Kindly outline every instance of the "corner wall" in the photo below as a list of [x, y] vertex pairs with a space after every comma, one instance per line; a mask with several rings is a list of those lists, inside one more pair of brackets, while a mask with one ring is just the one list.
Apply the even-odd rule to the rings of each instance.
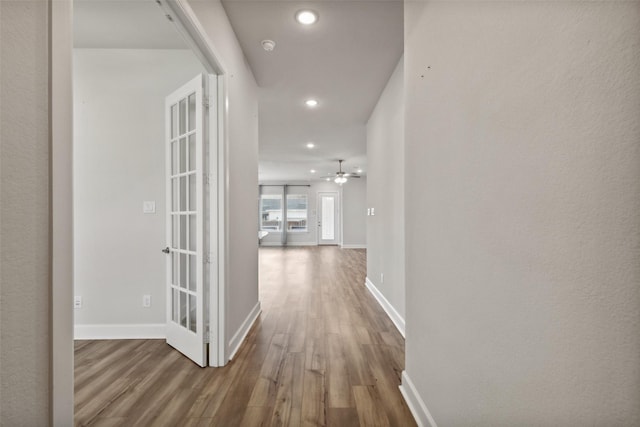
[[[640, 2], [522, 2], [405, 2], [406, 191], [406, 249], [407, 309], [406, 376], [415, 384], [414, 402], [424, 403], [438, 425], [640, 425], [640, 215]], [[428, 414], [418, 410], [426, 426]]]
[[[367, 123], [367, 155], [368, 167], [367, 192], [367, 209], [373, 208], [375, 215], [367, 217], [367, 278], [369, 287], [373, 286], [387, 302], [382, 301], [383, 306], [399, 328], [404, 334], [405, 307], [404, 244], [405, 240], [404, 213], [405, 206], [404, 183], [404, 116], [403, 79], [404, 57], [401, 57]], [[374, 292], [380, 301], [379, 295]]]

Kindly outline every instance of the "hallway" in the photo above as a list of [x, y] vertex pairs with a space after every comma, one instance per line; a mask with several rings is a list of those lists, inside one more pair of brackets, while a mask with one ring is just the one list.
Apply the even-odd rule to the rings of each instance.
[[411, 426], [415, 423], [399, 392], [400, 375], [404, 367], [404, 340], [365, 287], [366, 251], [326, 247], [260, 248], [260, 296], [263, 311], [237, 355], [226, 367], [201, 369], [160, 340], [92, 341], [75, 341], [75, 425], [116, 426], [122, 425], [255, 426], [263, 425], [352, 426]]

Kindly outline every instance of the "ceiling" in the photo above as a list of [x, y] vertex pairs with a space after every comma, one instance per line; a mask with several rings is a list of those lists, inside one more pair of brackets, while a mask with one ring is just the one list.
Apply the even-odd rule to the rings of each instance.
[[173, 24], [167, 20], [160, 8], [153, 0], [74, 0], [74, 48], [164, 49], [187, 49], [187, 46]]
[[[223, 4], [259, 87], [259, 181], [284, 181], [293, 182], [318, 180], [338, 170], [338, 159], [344, 159], [344, 170], [351, 172], [360, 167], [366, 176], [366, 123], [386, 83], [403, 53], [403, 0], [329, 0], [312, 2], [255, 0], [224, 0]], [[82, 48], [186, 49], [185, 45], [173, 24], [168, 21], [153, 0], [74, 0], [74, 46]], [[319, 16], [318, 22], [310, 26], [303, 26], [294, 20], [295, 13], [302, 8], [315, 10]], [[272, 52], [265, 51], [260, 44], [263, 39], [271, 39], [277, 44]], [[309, 98], [316, 98], [320, 104], [311, 110], [303, 102]], [[314, 149], [305, 148], [308, 141], [316, 144]]]
[[[223, 4], [260, 88], [259, 115], [259, 181], [310, 181], [338, 170], [338, 159], [345, 159], [344, 169], [351, 172], [358, 167], [363, 169], [366, 176], [366, 123], [381, 93], [403, 52], [403, 1], [321, 1], [317, 2], [223, 0]], [[319, 19], [315, 24], [307, 26], [300, 25], [293, 17], [301, 9], [310, 9], [318, 13]], [[276, 46], [272, 52], [265, 51], [260, 44], [263, 39], [275, 40]], [[320, 104], [311, 110], [303, 102], [309, 98], [316, 98]], [[314, 149], [306, 149], [306, 143], [312, 141], [315, 145]]]

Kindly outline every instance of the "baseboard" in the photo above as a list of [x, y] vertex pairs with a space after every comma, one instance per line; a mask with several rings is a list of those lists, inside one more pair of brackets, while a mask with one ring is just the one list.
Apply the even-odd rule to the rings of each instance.
[[259, 301], [258, 301], [238, 330], [233, 336], [229, 342], [227, 347], [232, 350], [229, 354], [228, 360], [232, 360], [235, 355], [249, 332], [251, 328], [257, 319], [261, 312], [261, 306]]
[[79, 340], [97, 340], [120, 339], [166, 339], [166, 324], [96, 324], [92, 325], [74, 325], [74, 339]]
[[405, 369], [402, 373], [402, 382], [399, 387], [400, 391], [410, 410], [415, 420], [419, 427], [437, 427], [436, 423], [416, 389]]
[[283, 246], [281, 242], [265, 242], [260, 244], [260, 246], [265, 247], [281, 247], [302, 246], [317, 246], [317, 242], [289, 242], [288, 241], [286, 245], [284, 245]]
[[365, 249], [367, 248], [366, 244], [342, 244], [341, 247], [343, 249]]
[[405, 321], [404, 319], [389, 302], [370, 280], [367, 276], [365, 283], [367, 288], [375, 298], [383, 309], [387, 314], [403, 337], [405, 337]]

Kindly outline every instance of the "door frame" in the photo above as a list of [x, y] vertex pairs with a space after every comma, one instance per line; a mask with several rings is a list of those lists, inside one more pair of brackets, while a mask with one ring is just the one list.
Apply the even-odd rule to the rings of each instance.
[[[51, 323], [50, 354], [50, 385], [51, 407], [50, 416], [52, 425], [72, 425], [74, 416], [73, 309], [72, 299], [73, 291], [73, 101], [72, 93], [73, 17], [73, 0], [47, 0], [48, 6], [49, 66], [49, 97], [48, 101], [50, 124], [51, 168], [51, 202], [50, 206], [51, 226], [51, 266], [50, 315]], [[216, 208], [211, 214], [212, 241], [218, 242], [211, 268], [212, 279], [216, 275], [218, 279], [210, 289], [209, 309], [211, 319], [216, 322], [217, 327], [210, 331], [209, 366], [222, 366], [228, 361], [225, 336], [225, 298], [227, 282], [228, 260], [224, 253], [228, 245], [228, 236], [225, 232], [228, 222], [227, 189], [228, 105], [228, 75], [219, 55], [186, 0], [167, 0], [159, 3], [162, 10], [173, 18], [173, 22], [191, 50], [201, 62], [209, 76], [209, 81], [217, 86], [216, 108], [210, 108], [210, 136], [217, 135], [210, 147], [217, 145], [217, 149], [210, 149], [208, 159], [211, 165], [217, 164], [217, 174], [211, 187], [217, 191], [209, 199]]]
[[216, 165], [217, 177], [211, 177], [213, 182], [209, 186], [209, 213], [210, 229], [209, 242], [218, 242], [217, 248], [211, 247], [208, 255], [211, 259], [209, 297], [208, 303], [210, 324], [216, 326], [209, 331], [209, 366], [224, 366], [228, 361], [225, 332], [225, 314], [226, 276], [228, 261], [225, 250], [228, 246], [227, 226], [228, 218], [226, 203], [227, 154], [228, 136], [226, 131], [228, 118], [227, 99], [228, 75], [219, 55], [186, 0], [173, 0], [163, 2], [159, 5], [165, 14], [173, 17], [173, 22], [191, 50], [203, 65], [208, 75], [208, 86], [215, 89], [217, 99], [208, 101], [212, 104], [208, 110], [208, 129], [204, 132], [209, 135], [209, 153], [208, 160], [209, 168], [213, 169], [212, 165]]
[[[322, 195], [335, 195], [336, 205], [335, 209], [337, 210], [334, 220], [335, 244], [339, 246], [342, 244], [342, 216], [341, 195], [341, 191], [317, 191], [316, 210], [316, 218], [319, 222], [321, 218], [321, 199]], [[334, 244], [321, 244], [321, 228], [317, 226], [316, 229], [317, 246], [326, 245], [332, 245]]]

